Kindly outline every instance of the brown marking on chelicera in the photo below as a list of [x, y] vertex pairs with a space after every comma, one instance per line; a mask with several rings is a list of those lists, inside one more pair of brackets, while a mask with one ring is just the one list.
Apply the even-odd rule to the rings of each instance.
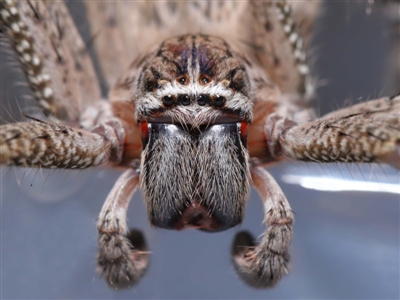
[[191, 228], [196, 229], [200, 229], [208, 231], [214, 231], [219, 229], [220, 225], [217, 221], [208, 211], [207, 207], [196, 201], [185, 208], [180, 217], [174, 224], [174, 230], [182, 230]]

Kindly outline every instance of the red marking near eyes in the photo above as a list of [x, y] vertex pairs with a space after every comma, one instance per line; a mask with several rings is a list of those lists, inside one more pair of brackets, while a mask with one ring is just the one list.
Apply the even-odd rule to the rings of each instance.
[[149, 127], [147, 122], [142, 122], [140, 123], [141, 129], [141, 135], [142, 141], [147, 141], [149, 134]]
[[248, 123], [246, 122], [240, 122], [240, 135], [242, 140], [246, 140], [247, 139], [248, 129]]

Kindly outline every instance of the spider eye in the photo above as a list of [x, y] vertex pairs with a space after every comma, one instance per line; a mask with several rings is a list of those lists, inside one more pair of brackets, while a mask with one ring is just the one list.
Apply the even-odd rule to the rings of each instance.
[[189, 95], [185, 94], [181, 95], [179, 95], [178, 98], [179, 103], [181, 103], [181, 104], [186, 106], [190, 104], [191, 100], [190, 102], [190, 98]]
[[172, 106], [172, 105], [174, 102], [174, 97], [170, 95], [166, 95], [168, 96], [164, 96], [162, 99], [164, 105], [168, 107]]
[[206, 75], [202, 75], [200, 78], [200, 84], [205, 85], [209, 83], [210, 81], [211, 83], [211, 78]]
[[222, 96], [218, 95], [217, 95], [214, 100], [214, 105], [218, 107], [222, 107], [225, 103], [226, 102], [226, 98]]
[[210, 96], [204, 94], [200, 94], [202, 95], [199, 95], [197, 99], [198, 105], [203, 106], [210, 102], [211, 101]]
[[159, 87], [156, 81], [150, 80], [145, 83], [145, 89], [149, 92], [151, 92], [155, 89], [153, 88], [157, 88]]
[[188, 83], [188, 78], [186, 76], [183, 76], [179, 77], [176, 79], [177, 81], [178, 82], [182, 85], [187, 85]]

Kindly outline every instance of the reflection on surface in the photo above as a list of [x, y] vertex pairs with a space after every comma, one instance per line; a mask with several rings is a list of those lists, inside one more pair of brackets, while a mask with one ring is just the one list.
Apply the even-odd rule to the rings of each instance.
[[[239, 299], [270, 298], [398, 298], [400, 276], [399, 271], [399, 196], [395, 194], [326, 192], [305, 189], [296, 185], [280, 183], [295, 213], [294, 236], [290, 249], [292, 264], [290, 274], [282, 279], [276, 288], [268, 290], [254, 290], [241, 282], [232, 267], [230, 251], [235, 234], [246, 229], [256, 237], [264, 231], [262, 204], [255, 191], [248, 204], [243, 225], [224, 232], [211, 234], [192, 230], [179, 232], [153, 229], [147, 219], [147, 215], [140, 193], [134, 196], [128, 214], [128, 224], [143, 231], [149, 244], [151, 264], [146, 275], [140, 283], [132, 289], [116, 291], [110, 290], [104, 280], [96, 274], [97, 231], [95, 221], [102, 205], [118, 174], [114, 171], [105, 178], [99, 177], [93, 169], [84, 189], [61, 202], [42, 204], [21, 192], [16, 181], [10, 175], [2, 180], [1, 195], [2, 211], [1, 242], [2, 258], [1, 263], [2, 275], [1, 280], [3, 297], [9, 299], [24, 298], [78, 299], [87, 298], [103, 299], [204, 298], [235, 298]], [[280, 167], [270, 170], [277, 179], [281, 178], [284, 170]]]
[[390, 167], [384, 166], [374, 169], [370, 166], [359, 165], [356, 172], [351, 164], [342, 164], [330, 166], [314, 165], [304, 165], [290, 166], [286, 168], [282, 180], [287, 183], [300, 185], [305, 188], [323, 191], [351, 191], [374, 192], [382, 192], [387, 193], [400, 194], [400, 172]]

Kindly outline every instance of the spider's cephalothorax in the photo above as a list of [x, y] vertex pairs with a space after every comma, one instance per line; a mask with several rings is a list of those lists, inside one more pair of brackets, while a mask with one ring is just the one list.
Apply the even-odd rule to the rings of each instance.
[[98, 270], [113, 288], [135, 285], [146, 271], [150, 257], [143, 237], [136, 232], [128, 231], [126, 213], [132, 195], [138, 186], [142, 188], [151, 224], [160, 227], [174, 229], [195, 228], [207, 231], [225, 230], [241, 222], [251, 182], [263, 200], [266, 230], [258, 245], [248, 233], [238, 233], [232, 246], [232, 260], [239, 275], [246, 283], [256, 287], [274, 286], [289, 269], [289, 247], [292, 235], [293, 213], [285, 196], [275, 180], [263, 167], [267, 163], [288, 159], [322, 162], [377, 162], [400, 166], [400, 96], [386, 97], [352, 106], [316, 119], [308, 100], [313, 91], [305, 51], [318, 10], [319, 1], [116, 1], [84, 1], [91, 29], [96, 37], [94, 45], [103, 78], [111, 88], [106, 102], [101, 99], [99, 80], [85, 46], [64, 4], [60, 1], [0, 0], [0, 28], [15, 51], [28, 82], [45, 114], [52, 122], [30, 118], [32, 122], [1, 125], [0, 137], [0, 164], [33, 167], [75, 169], [106, 164], [125, 169], [106, 199], [97, 222], [99, 238]]
[[160, 46], [140, 60], [133, 62], [138, 64], [139, 75], [136, 81], [132, 84], [133, 92], [132, 97], [135, 105], [138, 121], [153, 119], [176, 123], [185, 124], [195, 127], [206, 124], [215, 123], [223, 123], [239, 121], [251, 122], [253, 105], [251, 99], [251, 93], [249, 80], [246, 70], [246, 63], [240, 55], [223, 39], [206, 35], [185, 35], [165, 40]]

